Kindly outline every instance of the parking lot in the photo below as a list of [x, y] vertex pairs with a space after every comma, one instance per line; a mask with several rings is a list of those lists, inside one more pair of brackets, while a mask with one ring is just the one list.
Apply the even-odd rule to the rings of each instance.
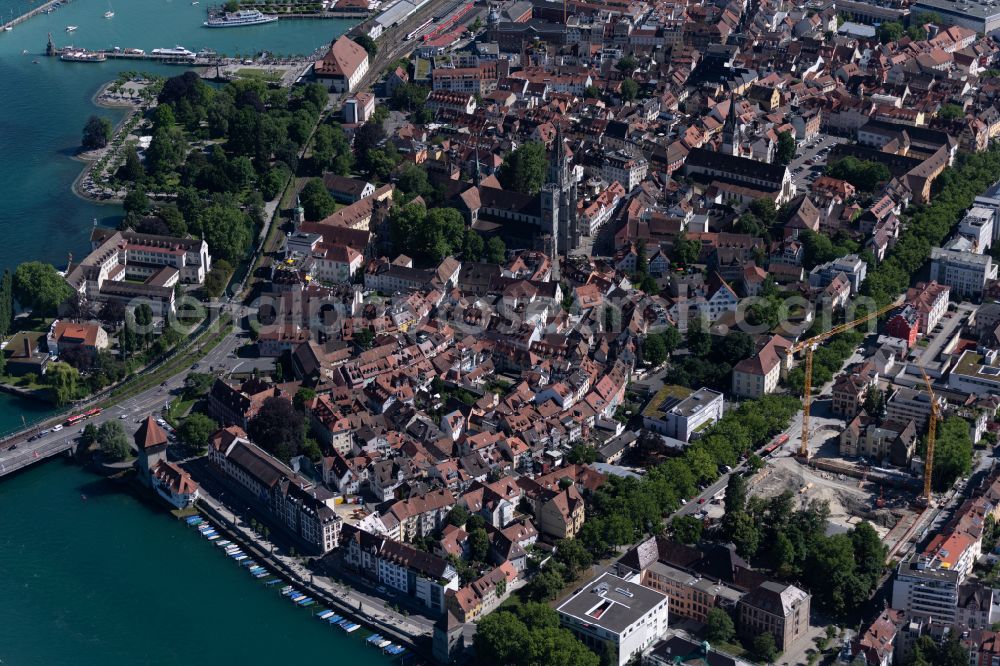
[[797, 186], [804, 186], [812, 183], [821, 175], [831, 148], [837, 144], [847, 142], [845, 138], [828, 135], [821, 135], [817, 137], [799, 145], [795, 156], [788, 166], [792, 173], [793, 180]]

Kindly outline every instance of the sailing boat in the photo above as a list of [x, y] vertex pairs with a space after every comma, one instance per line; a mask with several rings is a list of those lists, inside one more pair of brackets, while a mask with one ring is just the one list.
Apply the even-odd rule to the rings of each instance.
[[104, 18], [109, 19], [114, 18], [115, 14], [111, 5], [110, 0], [109, 1], [109, 10], [104, 13]]

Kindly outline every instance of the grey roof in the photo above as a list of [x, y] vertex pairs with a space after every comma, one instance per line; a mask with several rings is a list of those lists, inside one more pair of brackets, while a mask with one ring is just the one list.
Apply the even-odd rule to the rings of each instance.
[[609, 573], [604, 573], [582, 588], [557, 608], [559, 613], [590, 625], [599, 627], [615, 634], [620, 634], [658, 605], [668, 600], [666, 595], [636, 583], [631, 583]]

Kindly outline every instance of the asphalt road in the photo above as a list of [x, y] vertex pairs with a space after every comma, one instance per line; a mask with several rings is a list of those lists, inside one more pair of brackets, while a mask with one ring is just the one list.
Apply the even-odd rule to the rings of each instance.
[[[87, 423], [98, 425], [110, 420], [121, 420], [127, 431], [133, 433], [138, 427], [138, 423], [150, 414], [158, 415], [166, 404], [183, 386], [186, 377], [191, 368], [186, 368], [162, 384], [151, 388], [103, 411], [99, 416], [71, 427], [64, 427], [58, 431], [46, 430], [45, 434], [30, 442], [23, 436], [5, 444], [0, 449], [0, 476], [75, 446], [76, 441]], [[198, 371], [208, 372], [211, 366], [219, 374], [227, 374], [247, 361], [233, 355], [236, 349], [246, 341], [244, 332], [235, 329], [198, 363]]]

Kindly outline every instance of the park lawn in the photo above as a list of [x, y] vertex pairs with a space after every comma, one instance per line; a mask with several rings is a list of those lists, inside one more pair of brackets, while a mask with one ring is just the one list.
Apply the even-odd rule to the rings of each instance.
[[261, 80], [271, 82], [277, 82], [282, 79], [283, 73], [281, 72], [270, 71], [258, 68], [240, 68], [235, 72], [236, 76], [246, 79]]

